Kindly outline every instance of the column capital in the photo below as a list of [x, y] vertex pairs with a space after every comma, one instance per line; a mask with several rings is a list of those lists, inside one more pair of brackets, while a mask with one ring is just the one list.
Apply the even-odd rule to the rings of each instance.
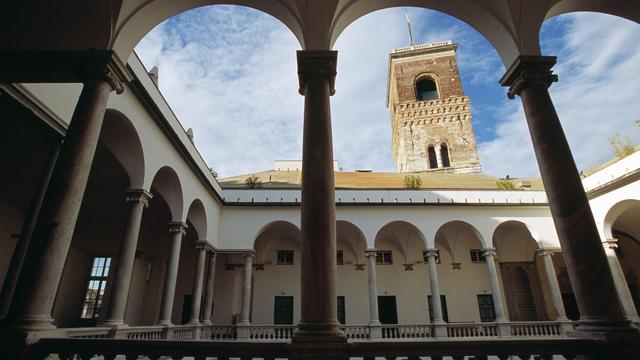
[[143, 189], [129, 189], [125, 191], [126, 195], [126, 203], [134, 203], [139, 202], [143, 204], [145, 208], [148, 207], [150, 201], [153, 197], [153, 194]]
[[431, 257], [436, 258], [438, 255], [439, 249], [435, 248], [428, 248], [425, 250], [425, 254], [427, 257]]
[[496, 249], [492, 247], [488, 248], [485, 248], [481, 249], [482, 253], [482, 256], [485, 257], [492, 256], [492, 257], [497, 255]]
[[188, 225], [186, 223], [182, 222], [170, 222], [169, 225], [170, 226], [169, 231], [172, 233], [180, 233], [185, 234], [188, 227]]
[[202, 249], [206, 250], [209, 248], [209, 244], [207, 240], [205, 240], [201, 239], [201, 240], [196, 241], [195, 246], [196, 244], [196, 249]]
[[501, 85], [509, 87], [508, 94], [509, 99], [515, 98], [515, 95], [519, 95], [524, 88], [533, 83], [543, 83], [547, 88], [554, 82], [558, 81], [557, 75], [553, 74], [551, 69], [556, 62], [556, 56], [544, 56], [520, 55], [509, 68], [499, 81]]
[[368, 257], [375, 257], [373, 258], [377, 257], [377, 251], [375, 250], [366, 250], [365, 252], [365, 256]]
[[602, 241], [603, 245], [603, 246], [607, 247], [611, 249], [616, 249], [618, 246], [618, 239], [616, 238], [612, 238]]
[[255, 253], [253, 252], [248, 252], [243, 254], [243, 256], [246, 258], [255, 258]]
[[323, 50], [298, 50], [297, 53], [298, 77], [299, 81], [299, 91], [300, 95], [305, 95], [305, 87], [308, 78], [317, 77], [323, 77], [327, 79], [329, 83], [330, 95], [335, 95], [335, 84], [337, 55], [337, 51]]
[[554, 250], [556, 249], [546, 248], [540, 248], [536, 250], [537, 257], [538, 256], [543, 257], [548, 256], [552, 256], [554, 252], [558, 252]]

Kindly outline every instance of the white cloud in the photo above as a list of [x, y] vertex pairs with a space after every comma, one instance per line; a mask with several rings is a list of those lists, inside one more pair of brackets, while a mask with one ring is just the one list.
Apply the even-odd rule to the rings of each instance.
[[[259, 12], [241, 7], [213, 6], [188, 12], [161, 25], [144, 38], [136, 49], [148, 69], [157, 64], [160, 69], [160, 88], [185, 127], [194, 127], [196, 144], [206, 160], [223, 176], [233, 175], [270, 169], [274, 159], [301, 159], [303, 97], [297, 94], [295, 51], [300, 46], [287, 28], [276, 20]], [[637, 65], [640, 61], [640, 52], [632, 44], [640, 43], [640, 29], [634, 24], [606, 15], [578, 14], [552, 20], [545, 26], [567, 30], [562, 37], [542, 37], [543, 46], [559, 57], [559, 64], [554, 68], [561, 81], [551, 87], [551, 93], [579, 167], [584, 168], [603, 162], [610, 157], [607, 138], [616, 132], [634, 134], [640, 132], [632, 127], [632, 121], [640, 117], [640, 103], [636, 99], [640, 91]], [[403, 9], [390, 9], [365, 16], [347, 28], [334, 46], [339, 52], [336, 95], [332, 97], [334, 156], [346, 170], [369, 168], [378, 171], [392, 171], [390, 116], [385, 104], [388, 53], [391, 49], [409, 45]], [[450, 39], [460, 44], [458, 61], [467, 94], [471, 96], [474, 125], [480, 140], [478, 146], [484, 171], [497, 176], [536, 176], [538, 171], [526, 125], [519, 101], [507, 101], [503, 90], [496, 84], [504, 69], [498, 57], [489, 44], [464, 24], [425, 10], [411, 9], [415, 42], [420, 43]]]
[[[566, 34], [558, 41], [554, 41], [551, 55], [558, 55], [558, 64], [554, 69], [561, 79], [549, 89], [579, 170], [586, 170], [604, 162], [612, 157], [608, 142], [609, 137], [616, 133], [626, 134], [637, 141], [639, 130], [633, 127], [633, 120], [640, 118], [640, 103], [637, 99], [640, 92], [638, 65], [640, 61], [640, 50], [634, 45], [640, 43], [640, 28], [636, 24], [610, 16], [595, 14], [572, 14], [553, 20], [567, 26]], [[478, 145], [484, 170], [494, 175], [539, 176], [538, 170], [520, 102], [516, 101], [517, 105], [505, 104], [502, 110], [511, 113], [496, 125], [496, 139]]]

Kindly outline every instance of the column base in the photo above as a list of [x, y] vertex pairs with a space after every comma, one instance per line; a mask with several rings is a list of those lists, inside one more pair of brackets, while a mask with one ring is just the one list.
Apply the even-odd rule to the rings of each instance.
[[433, 322], [433, 328], [432, 326], [433, 331], [432, 336], [436, 338], [447, 338], [448, 336], [447, 328], [446, 326], [446, 322], [442, 321], [437, 321]]
[[336, 320], [335, 322], [321, 323], [300, 322], [291, 339], [292, 343], [346, 343], [347, 339], [343, 331], [339, 328], [339, 324]]
[[372, 321], [368, 324], [369, 326], [369, 338], [372, 339], [381, 339], [382, 337], [382, 325], [379, 321], [375, 320], [376, 321]]
[[51, 331], [58, 328], [53, 324], [53, 318], [49, 315], [43, 315], [17, 319], [13, 319], [9, 317], [5, 317], [2, 323], [2, 327], [19, 331], [26, 332]]
[[115, 328], [126, 328], [130, 326], [123, 321], [125, 320], [110, 320], [108, 319], [101, 323], [100, 322], [100, 326], [110, 327]]
[[498, 330], [498, 336], [501, 337], [510, 337], [512, 336], [511, 331], [511, 326], [510, 322], [506, 321], [496, 321], [496, 323]]
[[202, 320], [202, 325], [205, 326], [209, 326], [213, 325], [212, 321], [210, 320], [204, 320], [203, 322]]
[[626, 338], [640, 338], [640, 331], [635, 327], [626, 319], [617, 320], [590, 318], [581, 318], [578, 323], [574, 331], [570, 331], [567, 335], [571, 337], [585, 338], [607, 340]]

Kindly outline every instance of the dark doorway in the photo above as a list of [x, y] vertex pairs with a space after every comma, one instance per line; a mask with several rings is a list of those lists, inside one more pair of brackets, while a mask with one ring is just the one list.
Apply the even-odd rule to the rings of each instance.
[[346, 323], [345, 302], [345, 297], [343, 296], [338, 296], [337, 299], [337, 320], [338, 320], [340, 324], [344, 325]]
[[276, 296], [274, 304], [274, 325], [286, 325], [293, 324], [293, 296]]
[[190, 321], [192, 309], [192, 302], [193, 296], [190, 294], [186, 294], [188, 295], [184, 295], [183, 302], [181, 318], [181, 324], [186, 324]]
[[396, 296], [378, 296], [378, 310], [379, 319], [382, 324], [397, 324], [398, 322], [397, 315]]

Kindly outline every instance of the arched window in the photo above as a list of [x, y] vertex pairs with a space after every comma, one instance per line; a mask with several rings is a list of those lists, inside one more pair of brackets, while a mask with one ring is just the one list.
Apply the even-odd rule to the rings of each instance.
[[429, 78], [424, 78], [416, 82], [416, 98], [418, 101], [422, 101], [435, 100], [439, 98], [435, 81]]
[[450, 164], [449, 153], [447, 145], [443, 143], [442, 145], [441, 143], [440, 150], [441, 156], [442, 166], [446, 168], [446, 167], [450, 167]]
[[438, 167], [437, 160], [437, 158], [434, 146], [430, 145], [428, 148], [428, 152], [429, 168], [433, 169]]

